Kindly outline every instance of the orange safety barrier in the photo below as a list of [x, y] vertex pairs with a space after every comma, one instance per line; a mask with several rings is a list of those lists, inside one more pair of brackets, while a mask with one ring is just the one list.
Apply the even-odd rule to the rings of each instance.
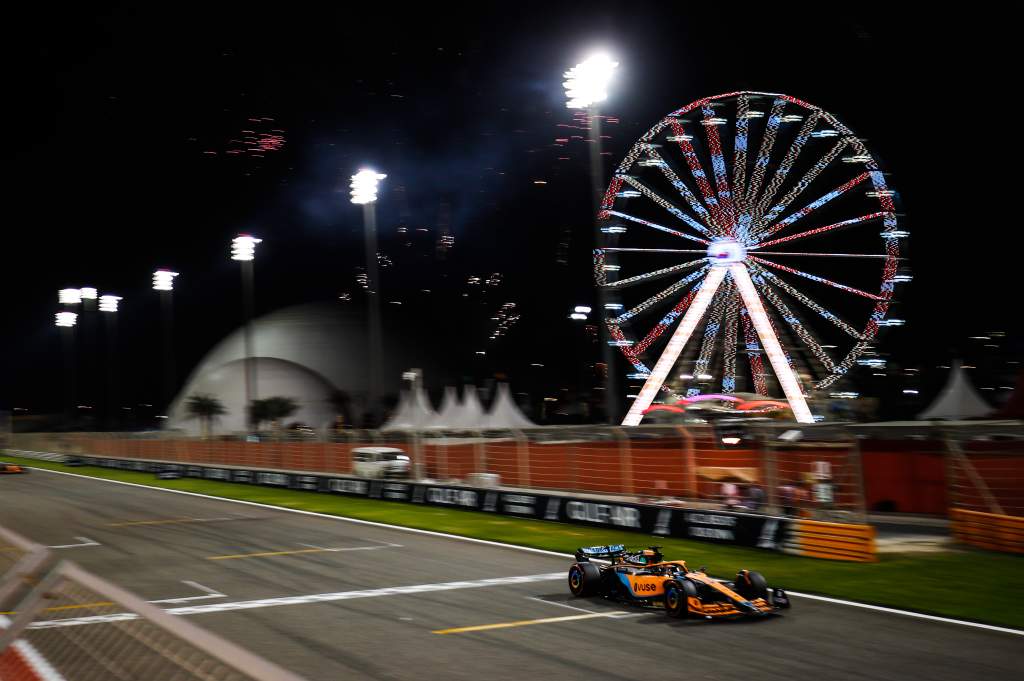
[[982, 548], [1003, 552], [1024, 553], [1024, 517], [1010, 516], [953, 508], [950, 512], [953, 537], [959, 541]]
[[876, 561], [875, 528], [869, 525], [833, 523], [799, 519], [792, 521], [789, 538], [784, 549], [788, 552], [809, 557], [860, 562], [871, 562]]

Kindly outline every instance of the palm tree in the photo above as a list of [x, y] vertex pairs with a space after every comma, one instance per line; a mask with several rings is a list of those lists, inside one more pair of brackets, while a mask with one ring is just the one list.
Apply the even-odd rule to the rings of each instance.
[[260, 424], [266, 421], [270, 421], [275, 431], [279, 422], [294, 414], [298, 409], [298, 404], [296, 400], [290, 397], [275, 396], [262, 399], [253, 400], [249, 407], [250, 421], [258, 428]]
[[204, 439], [210, 436], [212, 423], [215, 418], [228, 412], [218, 397], [207, 394], [196, 394], [190, 396], [186, 402], [186, 409], [190, 418], [199, 418]]

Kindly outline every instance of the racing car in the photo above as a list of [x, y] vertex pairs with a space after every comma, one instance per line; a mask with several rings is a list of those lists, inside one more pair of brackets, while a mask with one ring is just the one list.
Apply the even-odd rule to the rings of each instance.
[[[665, 561], [658, 545], [631, 551], [621, 545], [582, 547], [575, 552], [576, 562], [569, 568], [568, 579], [570, 591], [577, 597], [598, 596], [642, 607], [663, 607], [669, 616], [677, 618], [722, 618], [761, 617], [774, 614], [790, 606], [789, 598], [782, 588], [769, 588], [765, 579], [760, 573], [749, 570], [740, 570], [733, 581], [718, 580], [707, 575], [703, 566], [695, 571], [689, 569], [684, 561]], [[604, 560], [609, 564], [599, 566], [592, 560]]]
[[21, 466], [16, 464], [0, 461], [0, 474], [5, 474], [24, 473], [28, 471]]

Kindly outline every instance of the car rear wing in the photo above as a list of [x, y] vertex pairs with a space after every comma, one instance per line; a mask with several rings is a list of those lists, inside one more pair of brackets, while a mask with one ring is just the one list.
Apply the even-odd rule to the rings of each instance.
[[625, 545], [616, 545], [585, 547], [582, 547], [576, 550], [575, 557], [578, 562], [585, 562], [591, 559], [613, 559], [625, 553]]

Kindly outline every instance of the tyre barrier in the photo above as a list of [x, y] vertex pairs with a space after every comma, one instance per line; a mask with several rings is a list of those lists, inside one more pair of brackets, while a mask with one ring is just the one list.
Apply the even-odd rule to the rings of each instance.
[[956, 540], [977, 547], [996, 551], [1012, 553], [1024, 553], [1024, 517], [1010, 516], [953, 508], [950, 511], [952, 533]]
[[784, 550], [788, 552], [810, 557], [858, 562], [876, 562], [875, 528], [869, 525], [832, 523], [800, 519], [792, 521], [788, 542]]

